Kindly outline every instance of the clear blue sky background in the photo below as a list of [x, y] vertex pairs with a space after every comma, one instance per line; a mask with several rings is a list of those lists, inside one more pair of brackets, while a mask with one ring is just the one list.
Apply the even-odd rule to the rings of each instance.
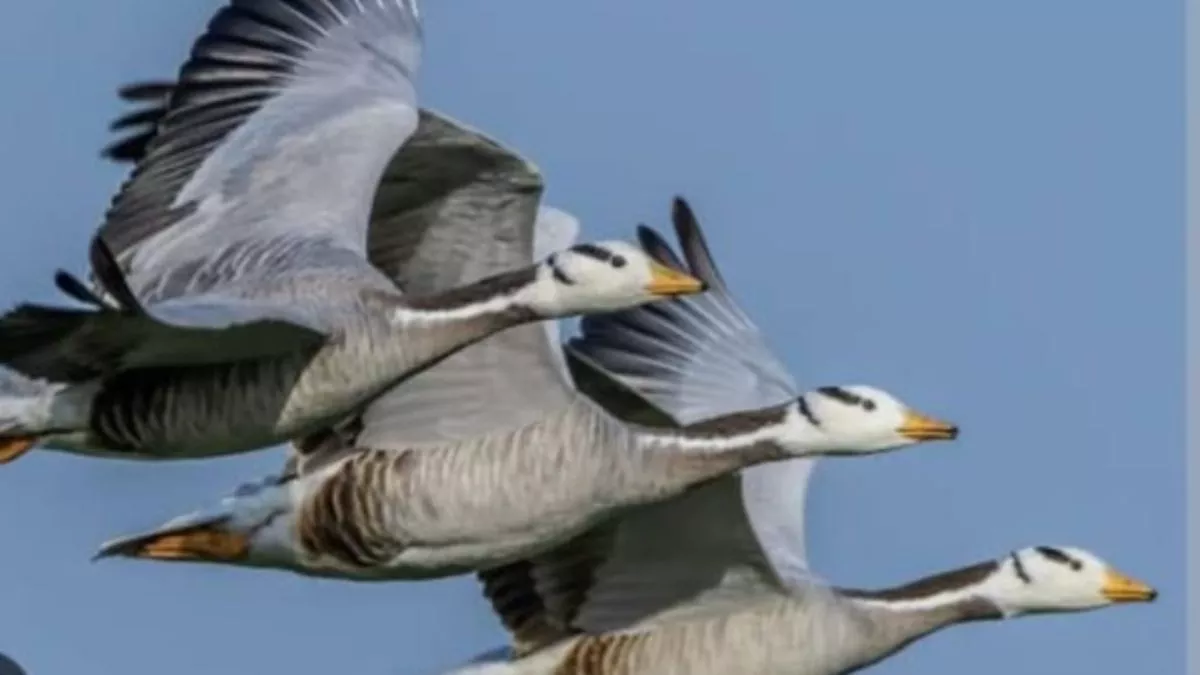
[[[426, 0], [428, 46], [422, 100], [521, 148], [547, 171], [551, 202], [579, 214], [589, 237], [627, 236], [639, 220], [667, 227], [668, 199], [679, 191], [692, 199], [731, 283], [803, 384], [876, 383], [964, 427], [962, 440], [871, 460], [826, 462], [813, 480], [810, 510], [814, 564], [822, 574], [843, 585], [882, 585], [1042, 543], [1082, 545], [1162, 589], [1158, 604], [957, 628], [924, 641], [871, 672], [883, 674], [1168, 674], [1183, 669], [1183, 100], [1181, 3], [1072, 0], [751, 1]], [[0, 646], [37, 675], [56, 673], [424, 673], [455, 664], [503, 640], [471, 580], [379, 585], [316, 581], [278, 573], [121, 561], [90, 565], [88, 557], [100, 541], [200, 505], [279, 465], [280, 450], [225, 460], [149, 465], [39, 453], [0, 471]], [[10, 6], [0, 42], [0, 78], [5, 83], [0, 169], [6, 238], [0, 253], [0, 302], [53, 298], [51, 274], [57, 266], [83, 271], [86, 242], [122, 173], [98, 159], [120, 82], [171, 73], [216, 1], [63, 0]]]

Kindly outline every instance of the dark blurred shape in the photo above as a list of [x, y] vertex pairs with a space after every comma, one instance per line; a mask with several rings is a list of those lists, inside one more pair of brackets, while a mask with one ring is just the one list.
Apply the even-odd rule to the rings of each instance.
[[26, 671], [12, 659], [4, 654], [0, 652], [0, 675], [26, 675]]

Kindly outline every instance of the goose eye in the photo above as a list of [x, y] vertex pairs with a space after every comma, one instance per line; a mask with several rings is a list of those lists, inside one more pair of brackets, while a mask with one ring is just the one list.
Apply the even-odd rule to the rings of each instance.
[[863, 409], [869, 412], [876, 409], [876, 403], [873, 401], [868, 399], [864, 399], [862, 403]]
[[611, 260], [611, 263], [614, 268], [621, 268], [625, 266], [627, 262], [623, 256], [618, 255], [614, 255]]

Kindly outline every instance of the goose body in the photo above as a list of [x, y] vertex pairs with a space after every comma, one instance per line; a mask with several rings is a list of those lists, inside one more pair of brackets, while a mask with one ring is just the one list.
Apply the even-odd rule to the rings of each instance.
[[[623, 510], [675, 496], [700, 483], [747, 466], [821, 453], [874, 453], [956, 434], [954, 427], [917, 414], [888, 395], [869, 388], [853, 389], [874, 398], [870, 412], [849, 389], [831, 388], [786, 397], [757, 409], [723, 416], [681, 431], [621, 420], [579, 392], [565, 366], [555, 325], [517, 327], [469, 348], [414, 377], [371, 404], [358, 419], [336, 431], [297, 442], [291, 468], [282, 479], [242, 491], [213, 511], [201, 511], [145, 533], [107, 543], [100, 554], [278, 567], [306, 573], [368, 579], [433, 577], [491, 568], [550, 549]], [[534, 250], [567, 244], [577, 228], [561, 218], [539, 219]], [[707, 282], [708, 256], [699, 227], [687, 211], [686, 235], [695, 245], [692, 272]], [[524, 263], [530, 248], [497, 240], [486, 254], [499, 266]], [[713, 317], [727, 302], [721, 294], [693, 308]], [[682, 261], [662, 259], [651, 246], [646, 251], [664, 264], [681, 269]]]
[[[620, 627], [599, 628], [601, 619], [589, 629], [572, 623], [554, 640], [518, 655], [511, 651], [478, 660], [446, 675], [725, 675], [847, 675], [869, 667], [941, 629], [968, 622], [1003, 619], [1031, 613], [1084, 611], [1121, 603], [1153, 601], [1157, 593], [1144, 584], [1113, 571], [1106, 563], [1084, 550], [1039, 546], [1020, 550], [998, 560], [965, 567], [893, 588], [875, 591], [841, 589], [830, 592], [783, 587], [765, 578], [754, 579], [729, 571], [719, 585], [679, 606]], [[599, 610], [600, 599], [590, 608], [562, 605], [571, 612]], [[585, 597], [588, 589], [575, 587]]]
[[[942, 629], [959, 623], [1049, 612], [1082, 611], [1118, 603], [1154, 600], [1155, 592], [1082, 549], [1038, 546], [885, 590], [834, 588], [817, 579], [808, 566], [804, 537], [804, 501], [814, 459], [790, 459], [721, 476], [676, 497], [627, 511], [550, 552], [480, 573], [485, 592], [512, 639], [508, 652], [492, 653], [452, 672], [456, 675], [842, 675], [859, 671]], [[571, 342], [569, 352], [622, 388], [583, 387], [612, 410], [658, 410], [667, 425], [686, 428], [737, 410], [766, 406], [792, 395], [794, 381], [772, 356], [754, 326], [731, 301], [727, 316], [741, 316], [739, 332], [700, 320], [698, 313], [645, 309], [585, 317], [581, 337]], [[715, 267], [692, 266], [719, 296], [726, 290]], [[683, 298], [670, 307], [686, 307], [697, 303]], [[596, 376], [580, 383], [605, 382]]]
[[[423, 40], [415, 0], [233, 0], [214, 17], [194, 49], [90, 249], [95, 289], [63, 272], [56, 278], [59, 288], [88, 307], [22, 305], [0, 318], [0, 362], [22, 381], [23, 395], [0, 397], [0, 461], [14, 459], [36, 445], [89, 454], [147, 459], [192, 458], [263, 448], [337, 423], [413, 373], [496, 331], [540, 319], [615, 308], [702, 289], [698, 282], [639, 256], [635, 247], [617, 242], [557, 253], [554, 258], [421, 295], [396, 286], [386, 267], [411, 263], [412, 242], [447, 219], [470, 222], [477, 230], [502, 229], [512, 214], [500, 209], [448, 214], [424, 208], [454, 188], [463, 163], [493, 150], [486, 140], [446, 119], [418, 111], [413, 83]], [[433, 196], [414, 195], [405, 183], [376, 188], [394, 164], [401, 179], [440, 163], [453, 165], [440, 171]], [[540, 178], [531, 167], [482, 166], [474, 171], [498, 170], [514, 190], [540, 196]], [[368, 225], [372, 204], [387, 195], [393, 217]], [[594, 254], [629, 256], [631, 265], [619, 270]], [[563, 269], [571, 269], [578, 284], [562, 284]]]

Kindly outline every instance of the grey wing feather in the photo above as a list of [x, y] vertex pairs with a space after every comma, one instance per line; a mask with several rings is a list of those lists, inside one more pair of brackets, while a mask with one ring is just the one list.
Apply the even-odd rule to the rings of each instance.
[[[408, 293], [449, 288], [463, 279], [479, 278], [490, 271], [527, 264], [528, 254], [521, 246], [505, 246], [490, 256], [478, 255], [497, 241], [527, 241], [529, 224], [544, 188], [541, 172], [524, 157], [485, 134], [436, 111], [421, 108], [417, 128], [388, 164], [375, 195], [368, 236], [368, 259]], [[103, 155], [118, 162], [140, 161], [165, 112], [165, 106], [176, 83], [164, 81], [150, 81], [126, 85], [119, 90], [120, 99], [142, 106], [123, 114], [111, 123], [112, 130], [125, 133], [104, 149]], [[555, 231], [569, 232], [572, 241], [579, 226], [570, 215], [560, 214], [568, 221]], [[534, 251], [535, 260], [546, 254]]]
[[[139, 162], [115, 199], [99, 234], [115, 251], [140, 296], [156, 299], [207, 291], [239, 279], [276, 277], [298, 267], [347, 264], [347, 253], [365, 257], [367, 218], [376, 187], [387, 162], [416, 126], [417, 114], [412, 78], [420, 62], [421, 29], [412, 0], [293, 0], [283, 3], [260, 0], [233, 0], [211, 20], [205, 34], [196, 42]], [[213, 257], [225, 257], [224, 268], [214, 271], [207, 263]]]
[[[399, 448], [464, 440], [499, 430], [516, 428], [533, 422], [569, 403], [573, 390], [561, 356], [553, 324], [547, 322], [510, 328], [455, 354], [435, 366], [412, 377], [371, 404], [362, 414], [362, 430], [356, 442], [363, 447]], [[477, 251], [472, 263], [472, 272], [480, 276], [532, 263], [532, 251], [571, 244], [578, 231], [577, 222], [556, 210], [539, 210], [532, 237], [525, 236], [525, 242], [497, 240]], [[516, 247], [525, 252], [515, 257], [510, 249]], [[430, 290], [418, 285], [418, 293]]]
[[716, 599], [735, 598], [776, 586], [774, 573], [758, 546], [741, 505], [741, 484], [736, 477], [728, 476], [696, 487], [679, 497], [633, 511], [616, 522], [606, 556], [587, 574], [588, 590], [573, 610], [572, 625], [578, 632], [595, 633], [622, 630], [676, 612], [716, 604]]
[[368, 249], [370, 262], [394, 280], [405, 293], [418, 294], [441, 291], [490, 274], [531, 264], [532, 228], [544, 186], [540, 170], [521, 155], [487, 135], [440, 113], [422, 108], [417, 129], [388, 165], [376, 194], [372, 210]]
[[167, 81], [145, 81], [122, 86], [118, 91], [119, 99], [130, 103], [141, 104], [139, 108], [126, 112], [110, 123], [109, 127], [110, 131], [122, 133], [121, 137], [111, 142], [101, 150], [101, 155], [116, 162], [137, 164], [144, 157], [149, 143], [156, 133], [158, 126], [166, 112], [175, 83]]
[[[719, 610], [752, 594], [784, 588], [826, 598], [825, 586], [810, 574], [804, 548], [804, 504], [807, 481], [816, 462], [798, 459], [754, 467], [710, 482], [671, 500], [641, 508], [561, 548], [557, 556], [594, 561], [589, 565], [565, 565], [546, 556], [534, 560], [530, 575], [547, 625], [568, 625], [563, 634], [604, 632]], [[677, 199], [673, 216], [689, 270], [711, 286], [705, 294], [583, 320], [583, 336], [571, 343], [570, 357], [587, 377], [577, 377], [586, 392], [605, 392], [597, 398], [604, 406], [611, 397], [599, 383], [607, 376], [631, 395], [643, 397], [684, 425], [737, 411], [775, 405], [796, 397], [796, 384], [767, 347], [758, 330], [732, 299], [687, 204]], [[679, 259], [659, 234], [643, 227], [639, 234], [648, 254], [679, 267]]]
[[[682, 219], [677, 202], [676, 229], [684, 246], [688, 269], [711, 286], [707, 293], [667, 300], [620, 312], [585, 316], [581, 323], [581, 336], [571, 340], [568, 346], [573, 355], [592, 364], [671, 415], [678, 423], [686, 425], [741, 410], [757, 409], [781, 404], [796, 398], [797, 386], [785, 366], [774, 356], [757, 327], [742, 311], [721, 278], [695, 221]], [[638, 230], [645, 250], [666, 262], [679, 263], [670, 248], [656, 232], [644, 226]]]

